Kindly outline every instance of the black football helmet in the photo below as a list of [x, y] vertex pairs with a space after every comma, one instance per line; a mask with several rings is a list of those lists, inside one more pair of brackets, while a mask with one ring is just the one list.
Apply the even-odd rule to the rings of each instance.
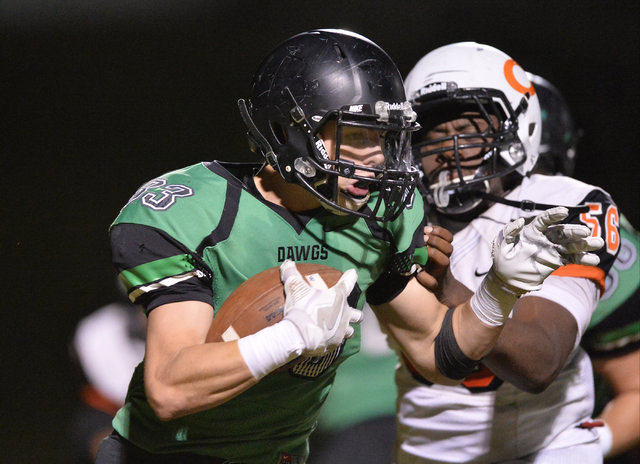
[[[261, 64], [254, 76], [251, 97], [247, 103], [242, 98], [237, 102], [247, 128], [250, 145], [288, 182], [299, 184], [315, 195], [325, 207], [339, 214], [349, 214], [381, 221], [394, 220], [412, 198], [419, 174], [410, 161], [410, 132], [419, 128], [411, 105], [406, 101], [401, 74], [392, 60], [379, 46], [363, 36], [345, 30], [321, 29], [295, 35], [276, 47]], [[341, 129], [346, 126], [379, 130], [385, 162], [377, 167], [360, 166], [340, 158]], [[339, 176], [357, 179], [360, 184], [368, 188], [371, 196], [378, 199], [371, 207], [348, 208], [338, 197], [348, 194], [337, 189]], [[334, 154], [328, 153], [318, 133], [330, 120], [336, 123], [336, 148]], [[375, 178], [356, 175], [356, 169], [375, 174]]]
[[547, 80], [534, 74], [528, 73], [529, 80], [533, 83], [540, 103], [542, 122], [542, 131], [537, 170], [550, 174], [561, 174], [569, 176], [573, 175], [575, 167], [577, 145], [581, 137], [581, 131], [577, 128], [566, 100], [557, 88]]

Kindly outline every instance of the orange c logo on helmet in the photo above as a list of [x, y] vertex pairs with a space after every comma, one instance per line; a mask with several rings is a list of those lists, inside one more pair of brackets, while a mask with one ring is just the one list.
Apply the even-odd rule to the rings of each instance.
[[504, 67], [504, 74], [507, 81], [512, 88], [519, 92], [523, 94], [528, 93], [532, 96], [535, 95], [535, 88], [531, 82], [528, 88], [523, 86], [516, 78], [514, 73], [514, 69], [516, 66], [522, 69], [519, 64], [512, 59], [510, 59], [505, 62]]

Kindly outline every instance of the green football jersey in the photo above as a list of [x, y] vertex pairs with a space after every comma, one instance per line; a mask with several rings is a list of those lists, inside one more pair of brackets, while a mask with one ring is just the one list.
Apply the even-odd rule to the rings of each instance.
[[[606, 279], [606, 289], [592, 317], [590, 324], [581, 341], [583, 347], [593, 359], [613, 357], [622, 355], [638, 349], [640, 345], [640, 279], [640, 235], [626, 219], [622, 214], [620, 220], [620, 237], [621, 243], [620, 250]], [[601, 376], [595, 375], [595, 402], [594, 415], [598, 415], [614, 395], [610, 387]]]
[[625, 218], [621, 215], [620, 226], [620, 251], [607, 277], [606, 288], [592, 317], [588, 329], [583, 337], [582, 344], [589, 354], [594, 357], [605, 356], [610, 356], [620, 351], [628, 351], [633, 348], [640, 346], [640, 313], [638, 309], [640, 301], [640, 235]]
[[[420, 196], [393, 222], [383, 224], [352, 216], [335, 215], [322, 208], [298, 215], [263, 200], [255, 188], [252, 175], [257, 166], [237, 165], [213, 162], [198, 164], [166, 174], [143, 185], [122, 210], [111, 228], [113, 259], [133, 301], [143, 305], [148, 312], [160, 305], [178, 301], [195, 300], [209, 302], [216, 310], [243, 281], [264, 270], [279, 265], [286, 259], [324, 264], [343, 271], [354, 267], [358, 274], [357, 290], [350, 297], [351, 304], [362, 309], [367, 291], [369, 299], [376, 302], [387, 301], [403, 290], [416, 255], [424, 261], [423, 206]], [[115, 429], [135, 445], [154, 453], [187, 452], [224, 458], [234, 462], [257, 463], [294, 462], [308, 454], [307, 438], [314, 429], [319, 411], [332, 385], [337, 367], [348, 357], [359, 351], [360, 331], [356, 326], [355, 335], [338, 349], [320, 358], [310, 358], [290, 369], [268, 375], [256, 385], [220, 406], [170, 421], [160, 421], [146, 401], [142, 363], [138, 366], [131, 381], [126, 403], [113, 420]]]

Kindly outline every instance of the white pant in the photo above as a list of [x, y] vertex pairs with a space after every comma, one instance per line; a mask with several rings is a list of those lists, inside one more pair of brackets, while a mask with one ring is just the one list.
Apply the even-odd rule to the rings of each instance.
[[[582, 429], [576, 426], [589, 419], [593, 408], [593, 390], [591, 366], [587, 354], [579, 350], [553, 383], [544, 392], [535, 395], [524, 392], [509, 384], [503, 384], [496, 392], [472, 393], [462, 387], [428, 386], [419, 383], [403, 368], [396, 372], [400, 398], [397, 411], [398, 427], [395, 454], [397, 464], [424, 464], [461, 463], [488, 464], [504, 462], [524, 456], [532, 459], [516, 462], [538, 463], [547, 461], [533, 459], [534, 454], [545, 456], [540, 450], [569, 450], [580, 445], [597, 445], [599, 435], [593, 430]], [[586, 459], [572, 461], [578, 464], [594, 462]]]
[[586, 444], [564, 448], [548, 450], [543, 450], [515, 460], [502, 461], [500, 464], [603, 464], [603, 459], [602, 454], [598, 443]]
[[[544, 450], [516, 459], [511, 459], [504, 461], [497, 461], [492, 464], [603, 464], [603, 459], [600, 447], [598, 443], [590, 443], [564, 448]], [[419, 464], [425, 462], [422, 458], [416, 457], [412, 457], [403, 455], [398, 462], [395, 459], [393, 464], [397, 464], [400, 462], [404, 464]]]

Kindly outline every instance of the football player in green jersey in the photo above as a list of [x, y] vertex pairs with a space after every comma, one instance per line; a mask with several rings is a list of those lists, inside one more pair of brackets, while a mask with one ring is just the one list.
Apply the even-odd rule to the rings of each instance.
[[[589, 238], [588, 229], [557, 225], [568, 213], [561, 208], [544, 212], [527, 226], [522, 219], [509, 224], [495, 242], [495, 263], [480, 290], [470, 299], [450, 310], [416, 280], [427, 260], [423, 234], [424, 210], [420, 196], [413, 194], [417, 179], [408, 148], [410, 132], [419, 129], [395, 64], [380, 47], [358, 34], [341, 30], [316, 30], [296, 35], [279, 45], [265, 59], [254, 76], [251, 100], [238, 102], [251, 147], [266, 160], [261, 166], [218, 162], [201, 163], [163, 175], [143, 185], [123, 208], [110, 229], [113, 260], [132, 301], [145, 307], [148, 318], [145, 358], [133, 374], [126, 401], [113, 420], [114, 432], [101, 445], [96, 463], [150, 462], [209, 463], [304, 463], [309, 452], [307, 442], [340, 363], [359, 350], [360, 332], [356, 325], [366, 298], [380, 323], [420, 372], [434, 382], [454, 383], [467, 374], [491, 347], [518, 296], [537, 287], [556, 268], [567, 262], [596, 264], [591, 251], [603, 245]], [[252, 335], [228, 342], [205, 343], [216, 310], [245, 279], [279, 265], [286, 295], [283, 320]], [[307, 286], [293, 261], [323, 263], [344, 272], [338, 284], [324, 291]], [[302, 355], [302, 361], [291, 367], [285, 365]]]
[[[596, 378], [596, 403], [595, 412], [603, 423], [594, 423], [599, 434], [601, 447], [606, 463], [637, 462], [640, 451], [640, 330], [640, 234], [621, 213], [620, 222], [620, 251], [606, 279], [606, 289], [603, 293], [580, 343], [591, 357]], [[529, 75], [535, 87], [541, 104], [543, 129], [540, 153], [537, 170], [543, 173], [573, 175], [576, 159], [580, 131], [576, 126], [569, 107], [561, 92], [552, 84], [541, 76]]]
[[614, 264], [607, 283], [607, 289], [601, 298], [582, 341], [582, 345], [591, 357], [596, 377], [596, 410], [597, 418], [603, 421], [603, 426], [596, 428], [600, 436], [601, 446], [606, 463], [619, 464], [637, 462], [640, 457], [640, 367], [640, 285], [640, 234], [622, 214], [620, 220], [621, 250]]

